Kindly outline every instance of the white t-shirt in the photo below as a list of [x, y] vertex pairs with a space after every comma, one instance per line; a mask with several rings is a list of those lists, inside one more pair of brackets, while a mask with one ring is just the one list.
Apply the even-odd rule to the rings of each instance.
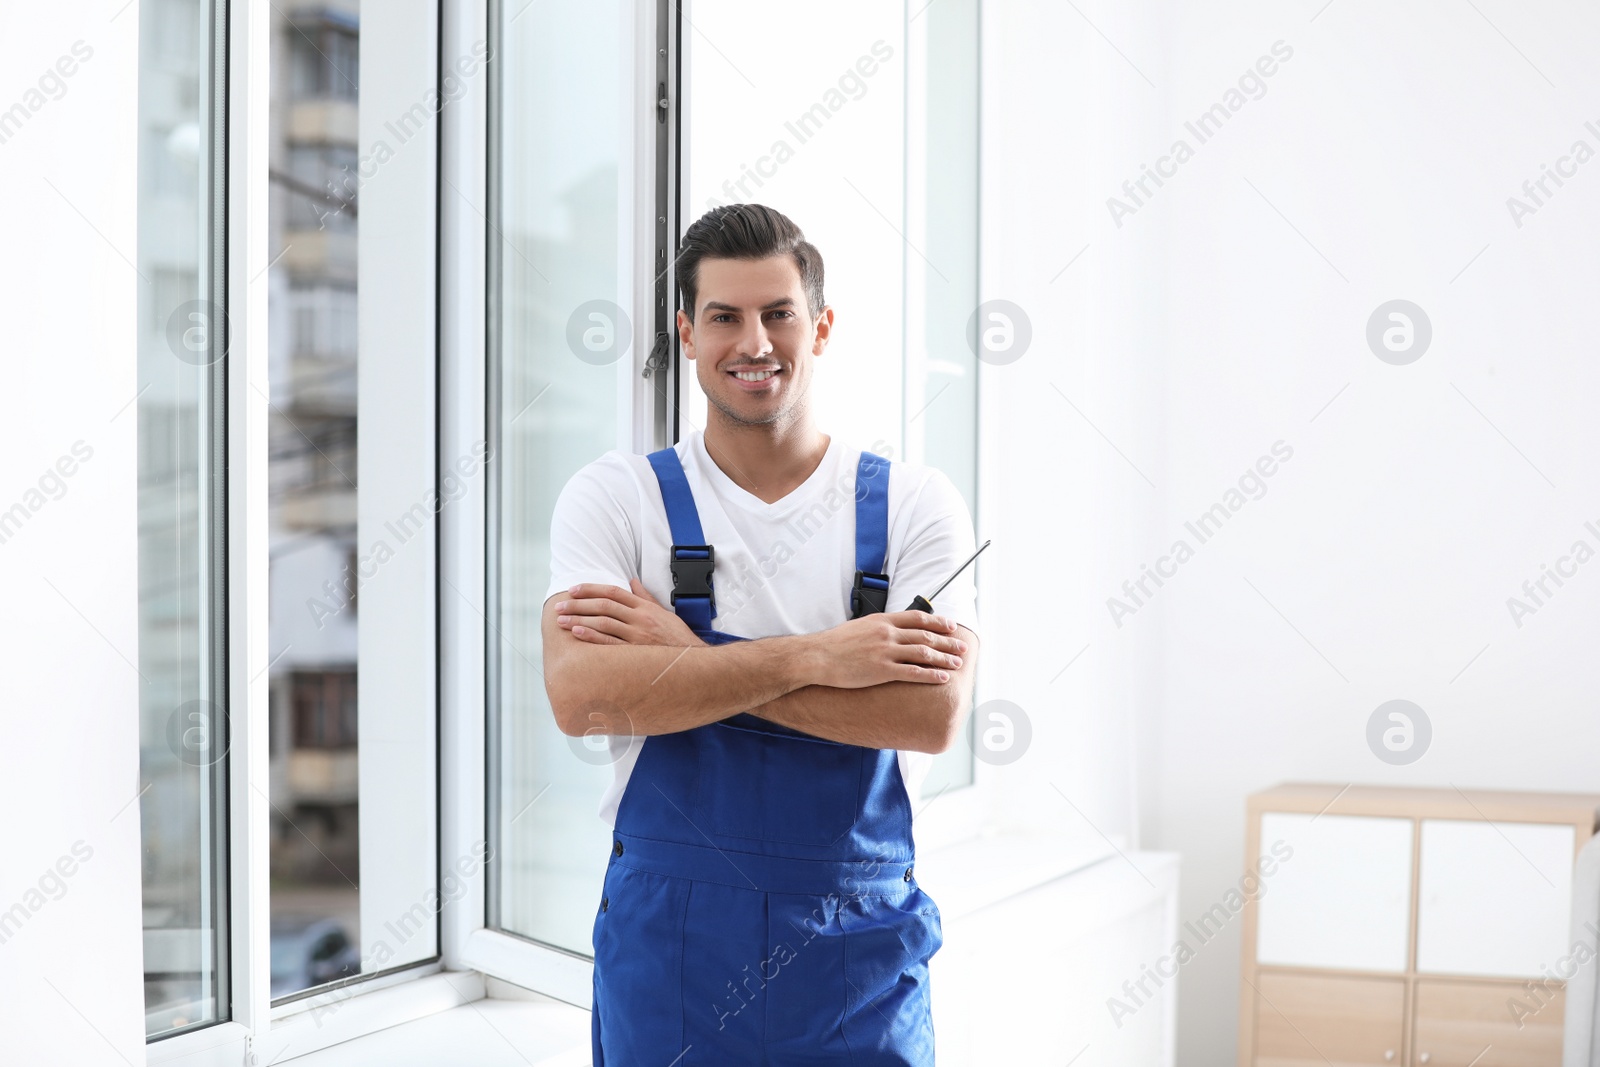
[[[750, 638], [816, 633], [850, 620], [849, 598], [856, 568], [856, 473], [862, 449], [832, 434], [823, 460], [804, 483], [772, 505], [741, 488], [710, 459], [698, 429], [675, 445], [695, 502], [706, 543], [714, 545], [715, 630]], [[545, 600], [581, 581], [628, 587], [636, 577], [661, 604], [671, 607], [672, 584], [669, 565], [672, 536], [657, 478], [647, 456], [612, 450], [578, 470], [563, 488], [553, 509], [550, 546], [551, 578]], [[944, 473], [930, 466], [893, 461], [889, 478], [886, 571], [890, 577], [888, 611], [904, 610], [918, 594], [927, 596], [976, 550], [974, 528], [964, 498]], [[973, 564], [932, 600], [934, 611], [979, 634]], [[599, 816], [611, 826], [643, 739], [609, 734], [614, 779], [598, 806]], [[899, 766], [913, 808], [933, 755], [897, 749]]]

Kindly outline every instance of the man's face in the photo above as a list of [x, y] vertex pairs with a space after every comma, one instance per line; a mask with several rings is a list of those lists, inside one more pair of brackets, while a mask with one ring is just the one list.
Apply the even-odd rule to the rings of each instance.
[[[813, 371], [813, 358], [823, 353], [831, 326], [833, 310], [825, 307], [817, 321], [810, 319], [799, 270], [791, 256], [780, 255], [758, 260], [703, 259], [699, 266], [698, 310], [693, 325], [681, 310], [677, 318], [684, 353], [695, 362], [697, 377], [710, 403], [733, 424], [755, 425], [787, 422], [803, 415]], [[742, 381], [735, 372], [753, 373], [763, 370], [774, 371], [760, 381]]]

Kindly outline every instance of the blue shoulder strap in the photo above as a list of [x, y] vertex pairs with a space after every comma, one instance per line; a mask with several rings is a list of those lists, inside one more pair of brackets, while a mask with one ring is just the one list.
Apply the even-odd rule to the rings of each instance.
[[714, 559], [713, 548], [705, 540], [694, 499], [675, 448], [669, 447], [648, 454], [661, 490], [672, 538], [670, 565], [674, 587], [671, 596], [673, 610], [693, 629], [709, 631], [716, 613], [711, 581]]
[[886, 611], [889, 577], [884, 573], [888, 538], [888, 487], [891, 461], [884, 457], [863, 449], [859, 461], [856, 484], [856, 550], [857, 568], [850, 601], [852, 619], [867, 614]]
[[[716, 613], [713, 586], [714, 548], [706, 542], [694, 500], [675, 448], [669, 447], [647, 454], [661, 490], [672, 538], [670, 565], [673, 580], [672, 607], [693, 630], [709, 631]], [[863, 450], [858, 466], [856, 492], [856, 553], [857, 569], [850, 599], [852, 617], [886, 611], [889, 577], [884, 571], [887, 549], [889, 459]]]

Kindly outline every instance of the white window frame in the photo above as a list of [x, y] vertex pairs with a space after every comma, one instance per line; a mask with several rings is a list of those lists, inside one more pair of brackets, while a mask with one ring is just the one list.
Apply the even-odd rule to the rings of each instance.
[[228, 558], [226, 565], [228, 632], [228, 918], [231, 1011], [226, 1022], [146, 1043], [146, 1063], [186, 1062], [208, 1067], [243, 1063], [253, 1032], [268, 1026], [269, 984], [263, 961], [269, 957], [268, 805], [257, 801], [250, 783], [268, 781], [268, 763], [267, 596], [266, 510], [256, 500], [265, 501], [268, 449], [267, 288], [244, 281], [266, 260], [269, 1], [231, 0], [227, 5], [226, 113], [227, 173], [226, 234], [228, 343], [227, 440], [229, 475], [227, 481]]
[[[465, 208], [443, 216], [445, 350], [441, 354], [445, 396], [442, 438], [447, 455], [482, 437], [487, 398], [483, 361], [487, 282], [483, 219]], [[484, 689], [483, 617], [457, 598], [445, 601], [444, 632], [446, 636], [445, 709], [446, 854], [486, 835], [485, 715], [497, 713]], [[592, 995], [592, 961], [586, 957], [485, 926], [486, 879], [481, 871], [453, 916], [447, 914], [445, 960], [588, 1010]], [[652, 410], [641, 367], [653, 344], [654, 318], [646, 312], [653, 297], [656, 205], [654, 183], [636, 177], [654, 173], [656, 123], [648, 107], [634, 109], [633, 167], [621, 168], [624, 179], [633, 176], [632, 273], [633, 346], [632, 447], [640, 452], [670, 444], [671, 413]], [[925, 855], [999, 829], [1002, 818], [1001, 770], [975, 759], [972, 783], [937, 797], [915, 800], [917, 847]], [[461, 509], [443, 532], [442, 568], [452, 584], [462, 591], [484, 589], [486, 528], [482, 511]], [[471, 132], [458, 130], [446, 146], [443, 168], [453, 185], [475, 197], [486, 188], [487, 122], [474, 110]], [[653, 0], [634, 0], [633, 73], [653, 70], [657, 7]], [[681, 405], [697, 386], [677, 345], [673, 329], [673, 388]], [[991, 410], [993, 390], [983, 390], [980, 372], [979, 448], [997, 423]], [[684, 88], [669, 94], [668, 126], [673, 127], [686, 105], [686, 79], [676, 79]], [[669, 203], [682, 201], [677, 183], [687, 166], [682, 159], [670, 172]], [[647, 100], [654, 86], [635, 82], [629, 99]], [[678, 56], [677, 25], [668, 25], [669, 55]], [[682, 0], [684, 26], [693, 22], [692, 0]], [[988, 678], [981, 672], [974, 708], [983, 700]], [[679, 233], [693, 218], [680, 217], [672, 232]], [[686, 151], [688, 112], [684, 111], [682, 151]], [[980, 514], [987, 483], [980, 478]], [[923, 42], [919, 34], [907, 42], [914, 46]]]
[[[281, 1062], [485, 996], [481, 973], [445, 974], [445, 934], [464, 901], [445, 906], [439, 922], [439, 957], [273, 1008], [267, 965], [270, 954], [269, 850], [271, 807], [263, 790], [268, 778], [269, 667], [267, 513], [269, 411], [266, 272], [271, 260], [267, 227], [271, 25], [272, 0], [230, 0], [227, 13], [227, 308], [230, 325], [227, 407], [228, 491], [228, 587], [230, 744], [228, 786], [229, 971], [232, 995], [227, 1021], [146, 1043], [146, 1062], [202, 1067]], [[463, 26], [484, 25], [482, 0], [405, 0], [420, 9], [439, 12], [443, 56], [459, 55]], [[410, 345], [432, 349], [434, 302], [398, 306], [389, 332], [418, 331]], [[401, 237], [419, 256], [395, 256], [433, 277], [438, 226], [420, 212], [416, 230]], [[440, 129], [459, 133], [472, 121], [451, 115], [452, 108], [482, 116], [481, 70], [472, 90], [443, 110]], [[440, 817], [447, 818], [463, 784], [441, 784]], [[459, 506], [442, 508], [438, 533], [443, 536], [446, 516], [468, 510], [471, 493]], [[384, 877], [364, 878], [363, 909]], [[453, 734], [441, 724], [439, 773]], [[432, 189], [436, 170], [429, 159], [423, 178]], [[485, 474], [481, 468], [473, 482], [478, 501]], [[471, 228], [453, 218], [451, 231], [469, 233]], [[442, 449], [437, 458], [452, 461], [460, 453]], [[396, 781], [386, 774], [382, 787], [392, 788]]]
[[[977, 837], [998, 822], [1002, 811], [996, 776], [1000, 769], [971, 756], [972, 782], [932, 797], [913, 798], [914, 832], [919, 853], [926, 854]], [[905, 9], [907, 28], [904, 43], [906, 160], [922, 158], [921, 131], [931, 109], [926, 90], [928, 65], [927, 18], [911, 18], [913, 7], [922, 7], [922, 0], [908, 0]], [[907, 393], [905, 410], [920, 410], [924, 402], [923, 310], [925, 265], [920, 256], [904, 256]], [[926, 248], [928, 185], [907, 164], [903, 232], [910, 247]], [[975, 442], [980, 456], [994, 454], [988, 442], [997, 423], [993, 409], [994, 389], [985, 387], [987, 363], [976, 361], [978, 409]], [[983, 531], [991, 485], [980, 462], [973, 519], [977, 531]], [[986, 669], [981, 654], [969, 715], [990, 695], [994, 668]], [[908, 460], [924, 463], [920, 440], [908, 441]], [[982, 248], [979, 244], [978, 291], [983, 292]]]
[[[998, 787], [1004, 770], [971, 756], [972, 782], [928, 797], [913, 797], [914, 831], [918, 853], [924, 855], [990, 833], [1005, 823], [1004, 797]], [[903, 10], [907, 28], [902, 43], [906, 57], [904, 77], [906, 160], [918, 158], [920, 122], [925, 121], [930, 108], [925, 79], [928, 65], [927, 18], [911, 18], [925, 0], [908, 0]], [[917, 411], [923, 404], [921, 324], [923, 264], [916, 256], [906, 256], [903, 267], [906, 282], [904, 313], [907, 394], [903, 399], [903, 411]], [[975, 440], [980, 456], [996, 454], [992, 445], [1002, 418], [995, 405], [996, 390], [985, 385], [994, 367], [979, 359], [976, 364], [978, 383], [978, 412]], [[926, 248], [927, 187], [917, 174], [907, 173], [902, 231], [910, 247]], [[676, 357], [676, 397], [681, 409], [704, 423], [706, 403], [688, 361], [679, 353]], [[989, 501], [994, 490], [980, 463], [973, 521], [981, 532], [985, 517], [994, 510]], [[692, 142], [690, 131], [694, 118], [688, 79], [684, 79], [683, 158], [678, 173], [688, 175]], [[989, 697], [993, 685], [992, 674], [981, 661], [971, 704], [973, 710]], [[683, 63], [695, 63], [694, 51], [701, 42], [691, 33], [683, 42]], [[912, 439], [902, 460], [924, 462], [920, 440]], [[978, 292], [985, 292], [984, 253], [980, 229]], [[701, 209], [691, 204], [681, 220], [680, 231], [694, 221]], [[686, 20], [694, 20], [693, 0], [682, 0]], [[707, 52], [708, 62], [722, 62], [713, 52]]]
[[[445, 855], [460, 855], [470, 843], [491, 838], [487, 821], [486, 716], [499, 713], [486, 689], [483, 601], [487, 573], [485, 512], [474, 506], [449, 515], [442, 530], [441, 575], [462, 592], [479, 598], [470, 606], [454, 595], [441, 601], [444, 644], [443, 758]], [[447, 127], [442, 171], [476, 206], [442, 214], [443, 312], [441, 439], [445, 454], [455, 454], [486, 435], [485, 323], [489, 297], [485, 241], [502, 239], [486, 229], [488, 118], [477, 106], [457, 114], [458, 128]], [[637, 177], [654, 173], [658, 121], [645, 104], [656, 97], [657, 0], [631, 0], [631, 33], [624, 42], [634, 82], [624, 90], [624, 100], [635, 101], [624, 159], [633, 163], [619, 168], [623, 199], [633, 203], [632, 218], [619, 225], [620, 250], [631, 261], [626, 275], [633, 332], [627, 372], [637, 384], [622, 410], [632, 411], [632, 427], [619, 427], [619, 447], [650, 448], [668, 432], [662, 422], [669, 413], [651, 410], [649, 385], [641, 374], [654, 342], [654, 317], [646, 312], [654, 293], [656, 194], [654, 181]], [[593, 966], [590, 958], [486, 926], [487, 876], [480, 868], [456, 908], [445, 912], [445, 965], [471, 969], [587, 1010], [591, 1007]], [[487, 0], [472, 0], [456, 28], [488, 26]], [[669, 89], [668, 127], [677, 122], [679, 102]], [[669, 24], [669, 56], [676, 54], [675, 26]]]
[[[270, 0], [231, 0], [228, 29], [228, 308], [232, 330], [228, 410], [230, 695], [233, 737], [229, 783], [230, 977], [234, 998], [229, 1021], [148, 1044], [147, 1062], [203, 1067], [285, 1061], [483, 997], [490, 976], [588, 1010], [592, 991], [591, 959], [486, 926], [487, 866], [465, 879], [465, 893], [440, 911], [440, 959], [273, 1009], [264, 965], [269, 953], [268, 841], [270, 806], [253, 784], [267, 780], [267, 597], [266, 511], [268, 406], [266, 343], [267, 184]], [[438, 123], [438, 202], [437, 243], [438, 452], [442, 467], [486, 438], [487, 241], [498, 238], [487, 227], [488, 73], [481, 69], [474, 87], [443, 110]], [[499, 469], [492, 460], [475, 475], [469, 495], [438, 513], [439, 856], [445, 865], [487, 840], [486, 716], [493, 713], [485, 683], [486, 484]], [[625, 167], [635, 218], [623, 240], [632, 250], [633, 374], [639, 376], [654, 343], [655, 316], [643, 313], [654, 297], [655, 184], [631, 176], [654, 173], [657, 128], [651, 111], [635, 108], [632, 149], [635, 166]], [[918, 849], [925, 854], [980, 835], [999, 824], [997, 769], [975, 760], [973, 784], [918, 805]], [[440, 56], [462, 56], [488, 34], [488, 0], [438, 0]], [[633, 0], [631, 100], [654, 95], [657, 0]], [[670, 413], [652, 410], [645, 386], [632, 397], [632, 447], [645, 451], [668, 442]], [[980, 449], [997, 424], [980, 367]], [[677, 130], [684, 101], [669, 90], [668, 128]], [[671, 202], [680, 200], [681, 163], [669, 169]], [[693, 389], [676, 356], [671, 387]], [[678, 53], [675, 20], [669, 29], [674, 67]], [[684, 2], [683, 26], [693, 21], [692, 5]], [[979, 515], [990, 490], [981, 479]], [[673, 218], [672, 234], [688, 223]]]

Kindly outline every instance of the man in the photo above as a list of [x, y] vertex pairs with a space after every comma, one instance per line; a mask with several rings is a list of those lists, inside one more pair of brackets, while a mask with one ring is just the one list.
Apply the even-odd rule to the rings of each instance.
[[709, 402], [707, 428], [647, 457], [612, 451], [578, 471], [562, 490], [552, 517], [552, 580], [542, 622], [547, 693], [564, 734], [607, 733], [616, 777], [599, 810], [615, 832], [594, 925], [594, 1067], [828, 1063], [926, 1065], [934, 1063], [927, 962], [944, 941], [937, 906], [914, 880], [913, 801], [933, 755], [955, 743], [969, 705], [978, 643], [971, 567], [941, 592], [932, 612], [891, 610], [933, 589], [973, 553], [974, 533], [964, 500], [942, 472], [864, 451], [815, 428], [809, 395], [815, 363], [828, 346], [834, 314], [822, 301], [822, 257], [786, 216], [760, 204], [714, 208], [687, 230], [679, 257], [679, 336]]

